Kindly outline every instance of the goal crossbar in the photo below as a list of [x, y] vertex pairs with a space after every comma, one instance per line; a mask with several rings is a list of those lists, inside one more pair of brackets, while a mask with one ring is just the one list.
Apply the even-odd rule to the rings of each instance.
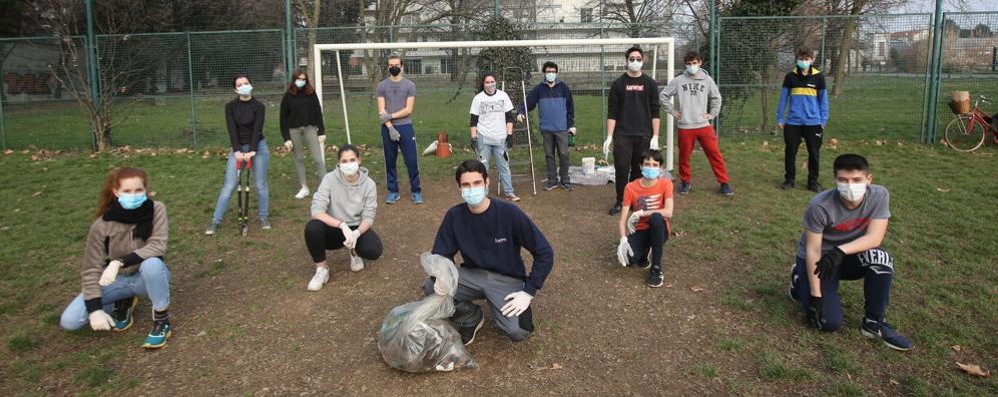
[[[444, 48], [484, 48], [507, 47], [543, 47], [592, 45], [596, 46], [617, 45], [652, 45], [653, 59], [651, 71], [652, 79], [656, 78], [659, 45], [667, 45], [666, 54], [671, 56], [675, 51], [675, 40], [671, 37], [653, 37], [646, 38], [571, 39], [531, 40], [467, 41], [409, 42], [363, 43], [315, 44], [313, 48], [313, 57], [312, 62], [317, 83], [315, 88], [320, 104], [324, 108], [323, 100], [321, 52], [326, 51], [335, 51], [336, 57], [337, 74], [347, 142], [351, 142], [350, 130], [342, 72], [340, 50], [380, 50], [404, 48], [409, 49]], [[666, 117], [666, 132], [667, 146], [666, 157], [667, 169], [672, 171], [673, 157], [674, 125], [672, 117]], [[675, 73], [674, 62], [668, 61], [667, 66], [667, 79], [671, 80]]]

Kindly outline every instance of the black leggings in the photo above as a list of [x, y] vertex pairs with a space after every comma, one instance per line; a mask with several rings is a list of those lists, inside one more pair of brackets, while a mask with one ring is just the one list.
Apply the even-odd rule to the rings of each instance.
[[[314, 262], [318, 263], [326, 260], [326, 250], [343, 249], [345, 238], [341, 230], [327, 225], [316, 219], [312, 219], [305, 226], [304, 233], [305, 243]], [[370, 260], [378, 259], [382, 254], [383, 249], [381, 240], [372, 228], [359, 236], [355, 249], [358, 256]], [[350, 229], [356, 230], [357, 226]]]

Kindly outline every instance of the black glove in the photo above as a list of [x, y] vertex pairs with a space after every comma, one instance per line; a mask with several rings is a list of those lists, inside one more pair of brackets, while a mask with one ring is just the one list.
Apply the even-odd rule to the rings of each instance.
[[512, 148], [513, 146], [513, 136], [511, 135], [507, 135], [505, 142], [506, 142], [506, 147], [508, 148]]
[[816, 268], [814, 272], [822, 281], [830, 278], [837, 272], [837, 269], [845, 257], [845, 253], [837, 247], [834, 247], [823, 255], [816, 264]]
[[474, 152], [478, 153], [478, 146], [477, 139], [473, 137], [470, 140], [470, 146]]
[[816, 327], [818, 330], [822, 330], [825, 323], [825, 318], [823, 310], [823, 302], [821, 297], [817, 297], [811, 296], [810, 305], [807, 311], [807, 316], [812, 325]]

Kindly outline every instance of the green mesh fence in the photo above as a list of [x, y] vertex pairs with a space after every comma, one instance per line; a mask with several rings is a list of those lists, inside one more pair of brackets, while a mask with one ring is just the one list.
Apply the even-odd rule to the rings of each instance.
[[993, 98], [990, 105], [981, 103], [981, 110], [989, 114], [998, 113], [998, 51], [998, 33], [991, 29], [998, 29], [998, 11], [988, 13], [944, 13], [944, 28], [942, 32], [942, 59], [940, 79], [940, 92], [936, 123], [937, 127], [936, 140], [942, 139], [945, 127], [954, 117], [948, 105], [953, 91], [970, 91], [972, 105], [982, 95]]

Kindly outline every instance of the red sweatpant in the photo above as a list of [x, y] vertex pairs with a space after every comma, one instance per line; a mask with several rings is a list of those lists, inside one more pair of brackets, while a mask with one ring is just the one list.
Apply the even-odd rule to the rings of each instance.
[[718, 140], [712, 126], [708, 125], [697, 129], [679, 129], [679, 172], [681, 181], [688, 183], [691, 179], [690, 157], [693, 150], [695, 141], [699, 141], [701, 147], [705, 153], [715, 175], [717, 182], [722, 183], [728, 183], [729, 179], [724, 159], [719, 149]]

